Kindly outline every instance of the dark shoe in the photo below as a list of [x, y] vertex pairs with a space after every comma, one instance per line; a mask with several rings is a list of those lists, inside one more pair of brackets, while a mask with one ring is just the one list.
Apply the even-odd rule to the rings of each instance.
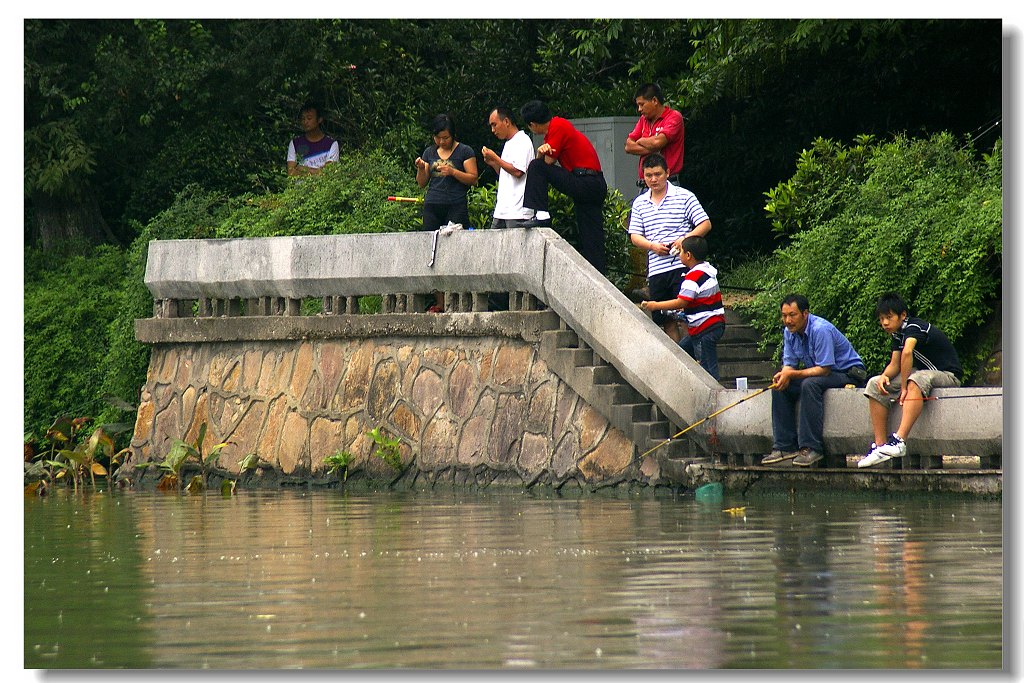
[[802, 448], [793, 461], [795, 465], [803, 467], [809, 467], [822, 459], [823, 455], [809, 448]]
[[794, 458], [798, 455], [798, 451], [789, 451], [785, 452], [774, 448], [768, 455], [764, 455], [760, 463], [762, 465], [773, 465]]
[[535, 216], [534, 218], [526, 219], [520, 223], [520, 227], [526, 228], [541, 227], [551, 227], [552, 223], [550, 218], [541, 220], [538, 220]]

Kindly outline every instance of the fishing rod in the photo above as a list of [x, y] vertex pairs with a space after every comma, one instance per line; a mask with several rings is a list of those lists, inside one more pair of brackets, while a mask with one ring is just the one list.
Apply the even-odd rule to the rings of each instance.
[[676, 439], [690, 430], [730, 409], [771, 389], [776, 388], [774, 382], [768, 386], [760, 389], [749, 395], [738, 400], [733, 403], [722, 408], [715, 412], [683, 429], [656, 446], [639, 455], [638, 458], [642, 458], [665, 445]]
[[387, 201], [401, 202], [410, 203], [423, 203], [423, 198], [408, 197], [398, 196], [388, 196]]
[[996, 394], [975, 394], [946, 396], [933, 396], [918, 398], [905, 398], [904, 401], [930, 401], [950, 399], [971, 398], [1002, 397], [1002, 393]]

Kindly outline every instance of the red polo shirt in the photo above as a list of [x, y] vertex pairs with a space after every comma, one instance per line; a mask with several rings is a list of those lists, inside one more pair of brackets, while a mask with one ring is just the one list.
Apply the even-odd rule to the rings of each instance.
[[561, 117], [552, 116], [544, 141], [552, 147], [554, 152], [549, 154], [567, 170], [572, 171], [577, 168], [583, 168], [598, 171], [602, 171], [599, 158], [594, 147], [587, 137], [575, 128], [568, 120]]
[[[667, 145], [659, 152], [665, 157], [670, 175], [678, 173], [682, 170], [684, 153], [684, 122], [681, 113], [666, 106], [661, 115], [652, 122], [641, 116], [634, 129], [627, 137], [634, 141], [644, 137], [652, 137], [660, 133], [665, 134], [668, 140]], [[638, 165], [639, 177], [643, 178], [642, 162], [644, 157], [642, 156]]]

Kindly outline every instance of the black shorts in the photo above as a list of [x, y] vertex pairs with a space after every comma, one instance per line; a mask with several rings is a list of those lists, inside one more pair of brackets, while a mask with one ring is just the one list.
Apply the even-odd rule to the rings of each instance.
[[[678, 298], [682, 281], [687, 269], [683, 267], [660, 273], [648, 278], [648, 287], [650, 299], [654, 301], [663, 301]], [[662, 325], [676, 318], [665, 311], [652, 311], [652, 320], [657, 324]]]
[[428, 231], [433, 231], [450, 222], [461, 224], [465, 228], [469, 227], [468, 204], [464, 201], [457, 203], [423, 203], [423, 222], [421, 230]]

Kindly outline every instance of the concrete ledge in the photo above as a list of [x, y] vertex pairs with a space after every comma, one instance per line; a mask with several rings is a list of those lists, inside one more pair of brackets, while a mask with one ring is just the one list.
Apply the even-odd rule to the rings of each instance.
[[396, 336], [401, 337], [474, 337], [491, 336], [522, 339], [531, 342], [539, 342], [543, 331], [559, 328], [558, 315], [550, 311], [520, 313], [516, 312], [419, 314], [402, 314], [303, 316], [262, 316], [198, 318], [141, 319], [134, 322], [137, 340], [148, 344], [348, 338]]
[[[924, 455], [994, 455], [1002, 453], [1002, 424], [1003, 408], [1002, 389], [998, 387], [967, 387], [955, 389], [936, 389], [933, 395], [940, 398], [927, 404], [908, 441], [908, 452]], [[824, 436], [827, 450], [832, 453], [854, 454], [864, 451], [873, 439], [869, 420], [867, 399], [861, 389], [836, 389], [826, 392]], [[765, 392], [728, 410], [713, 420], [720, 452], [751, 453], [768, 452], [772, 444], [770, 392]], [[751, 393], [724, 389], [717, 396], [717, 410], [725, 407]], [[895, 406], [890, 412], [889, 432], [895, 430], [899, 423], [902, 408]], [[710, 425], [703, 433], [710, 434]]]
[[824, 490], [850, 492], [869, 491], [875, 493], [882, 492], [905, 493], [915, 492], [954, 493], [977, 495], [1002, 496], [1002, 470], [949, 470], [887, 471], [822, 468], [815, 469], [754, 467], [740, 468], [715, 465], [690, 465], [687, 469], [687, 487], [693, 488], [709, 481], [720, 481], [726, 489], [745, 492], [789, 492], [799, 491], [820, 492]]

